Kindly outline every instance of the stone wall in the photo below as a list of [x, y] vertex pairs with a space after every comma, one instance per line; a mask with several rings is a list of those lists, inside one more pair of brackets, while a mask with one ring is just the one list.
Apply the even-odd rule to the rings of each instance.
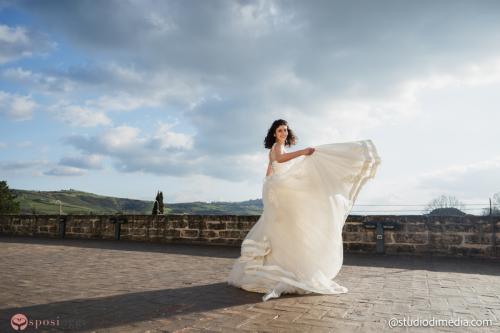
[[[167, 215], [163, 216], [138, 215], [0, 215], [0, 235], [46, 237], [103, 239], [175, 243], [205, 244], [239, 246], [247, 233], [260, 216]], [[343, 230], [344, 248], [346, 252], [423, 254], [434, 255], [493, 257], [500, 257], [500, 217], [493, 218], [476, 216], [454, 217], [429, 217], [420, 215], [404, 216], [385, 215], [375, 216], [364, 216], [350, 215], [347, 220]]]

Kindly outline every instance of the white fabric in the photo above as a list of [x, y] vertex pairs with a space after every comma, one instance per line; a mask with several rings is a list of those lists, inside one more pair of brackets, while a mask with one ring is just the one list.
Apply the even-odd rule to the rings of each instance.
[[381, 161], [374, 145], [371, 140], [327, 144], [315, 147], [315, 152], [309, 156], [302, 156], [283, 163], [272, 162], [273, 174], [264, 179], [262, 198], [264, 206], [262, 215], [246, 236], [241, 245], [241, 255], [235, 262], [227, 280], [228, 284], [253, 292], [266, 293], [263, 300], [279, 296], [283, 293], [308, 293], [333, 294], [346, 293], [348, 289], [332, 281], [342, 267], [343, 255], [342, 229], [360, 190], [367, 180], [374, 177]]

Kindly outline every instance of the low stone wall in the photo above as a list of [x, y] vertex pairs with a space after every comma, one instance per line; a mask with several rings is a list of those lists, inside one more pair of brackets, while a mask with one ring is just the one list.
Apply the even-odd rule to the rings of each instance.
[[[0, 235], [46, 237], [129, 240], [134, 241], [221, 245], [240, 246], [241, 242], [260, 216], [167, 215], [163, 216], [138, 215], [0, 215]], [[347, 220], [343, 230], [344, 248], [346, 252], [381, 253], [395, 253], [456, 256], [500, 257], [500, 217], [493, 218], [476, 216], [454, 217], [431, 217], [419, 215], [405, 216], [364, 216], [350, 215]]]

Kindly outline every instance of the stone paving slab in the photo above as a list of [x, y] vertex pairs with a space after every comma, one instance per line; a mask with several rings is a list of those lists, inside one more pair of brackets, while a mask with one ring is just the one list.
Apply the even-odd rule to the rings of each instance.
[[[10, 326], [10, 319], [15, 314], [24, 314], [32, 323], [22, 332], [308, 332], [500, 332], [500, 261], [489, 259], [345, 254], [343, 268], [335, 280], [349, 289], [348, 294], [334, 295], [288, 295], [265, 302], [261, 301], [262, 294], [248, 292], [225, 284], [225, 279], [239, 253], [239, 248], [216, 246], [140, 243], [120, 241], [57, 239], [0, 236], [0, 332], [15, 332]], [[413, 320], [418, 318], [430, 320], [460, 319], [465, 320], [491, 320], [491, 327], [389, 327], [388, 322], [391, 318]], [[46, 320], [37, 328], [33, 328], [37, 321]]]

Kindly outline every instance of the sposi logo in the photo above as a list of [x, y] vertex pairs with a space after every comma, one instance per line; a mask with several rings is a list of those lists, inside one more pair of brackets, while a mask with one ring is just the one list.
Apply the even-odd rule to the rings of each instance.
[[28, 319], [26, 315], [21, 313], [11, 316], [11, 325], [14, 330], [19, 331], [25, 330], [28, 325], [36, 329], [40, 327], [54, 326], [60, 326], [60, 322], [59, 318], [57, 319]]

